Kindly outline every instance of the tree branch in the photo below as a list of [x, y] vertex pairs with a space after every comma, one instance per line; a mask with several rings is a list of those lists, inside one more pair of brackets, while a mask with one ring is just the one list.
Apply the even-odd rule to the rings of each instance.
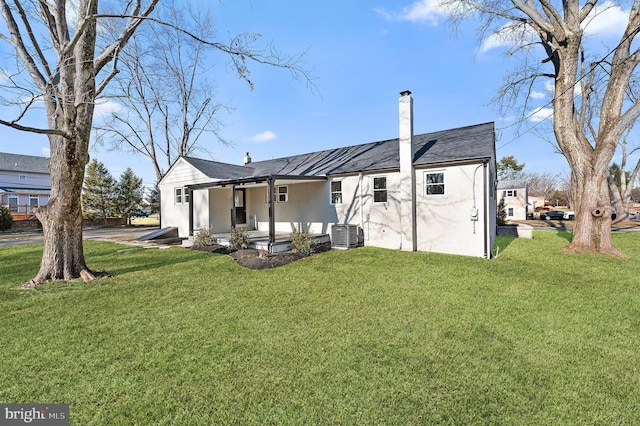
[[67, 133], [63, 131], [55, 129], [46, 129], [38, 128], [27, 126], [23, 126], [16, 123], [7, 121], [0, 119], [0, 124], [6, 126], [13, 128], [17, 130], [25, 131], [33, 133], [49, 135], [54, 135], [61, 136], [65, 138], [69, 138], [72, 136]]

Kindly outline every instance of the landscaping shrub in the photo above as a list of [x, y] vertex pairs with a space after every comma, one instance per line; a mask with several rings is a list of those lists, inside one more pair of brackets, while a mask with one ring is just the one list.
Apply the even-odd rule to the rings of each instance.
[[230, 240], [231, 244], [234, 249], [245, 249], [249, 247], [250, 241], [248, 232], [242, 229], [238, 228], [233, 228], [231, 231]]
[[314, 253], [316, 248], [316, 244], [313, 240], [309, 232], [303, 231], [301, 232], [295, 231], [290, 234], [291, 243], [293, 251], [308, 255]]
[[7, 230], [11, 229], [13, 226], [13, 218], [10, 212], [6, 207], [2, 206], [0, 208], [0, 231], [4, 232]]
[[213, 233], [213, 229], [208, 227], [204, 227], [196, 233], [194, 242], [193, 247], [198, 248], [214, 245], [217, 241], [215, 237], [214, 239]]

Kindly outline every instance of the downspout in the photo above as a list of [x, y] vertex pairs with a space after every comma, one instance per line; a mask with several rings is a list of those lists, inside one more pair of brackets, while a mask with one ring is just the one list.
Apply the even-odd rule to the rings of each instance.
[[484, 184], [484, 199], [485, 215], [484, 238], [485, 245], [484, 257], [489, 260], [491, 251], [489, 233], [490, 222], [490, 218], [488, 186], [489, 182], [488, 175], [488, 162], [483, 162], [484, 166], [484, 172], [483, 176]]
[[487, 197], [488, 193], [487, 187], [488, 181], [487, 174], [488, 168], [487, 170], [488, 162], [483, 160], [482, 164], [477, 166], [473, 174], [473, 186], [472, 190], [473, 196], [473, 206], [470, 214], [473, 225], [473, 234], [476, 234], [476, 223], [479, 221], [476, 194], [476, 175], [478, 170], [483, 166], [483, 205], [484, 215], [483, 238], [483, 244], [484, 258], [488, 258], [488, 250], [489, 240], [488, 236], [489, 220], [489, 210]]
[[364, 209], [363, 202], [363, 191], [362, 187], [363, 181], [363, 174], [359, 172], [358, 178], [359, 194], [359, 198], [360, 220], [360, 226], [363, 231], [363, 244], [364, 242], [364, 214], [363, 207]]
[[274, 178], [270, 175], [267, 180], [268, 184], [268, 204], [269, 226], [269, 234], [268, 249], [269, 253], [272, 253], [273, 246], [275, 242], [275, 220], [274, 213], [275, 215], [274, 193], [275, 195], [274, 186]]
[[189, 215], [189, 231], [188, 235], [193, 237], [194, 225], [193, 227], [194, 222], [193, 213], [194, 215], [193, 198], [193, 191], [190, 187], [186, 190], [188, 191], [189, 201], [188, 205]]

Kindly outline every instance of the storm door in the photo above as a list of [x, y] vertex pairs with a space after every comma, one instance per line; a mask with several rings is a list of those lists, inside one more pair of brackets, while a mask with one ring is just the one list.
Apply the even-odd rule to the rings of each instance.
[[246, 198], [245, 189], [237, 189], [234, 191], [235, 217], [235, 224], [246, 224]]

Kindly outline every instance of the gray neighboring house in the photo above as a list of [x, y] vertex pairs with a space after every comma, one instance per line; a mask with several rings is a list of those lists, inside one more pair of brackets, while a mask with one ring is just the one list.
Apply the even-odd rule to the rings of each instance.
[[248, 153], [242, 166], [188, 157], [179, 157], [159, 183], [162, 227], [177, 227], [179, 236], [186, 237], [205, 227], [212, 228], [215, 233], [229, 232], [234, 226], [268, 233], [270, 249], [277, 233], [290, 233], [295, 230], [307, 231], [313, 234], [329, 234], [334, 225], [353, 225], [364, 245], [411, 251], [429, 251], [490, 258], [496, 230], [496, 168], [494, 123], [487, 123], [413, 136], [413, 100], [409, 92], [402, 92], [399, 102], [399, 138], [251, 163]]
[[33, 208], [48, 204], [51, 188], [51, 180], [49, 170], [49, 158], [44, 157], [6, 153], [0, 153], [0, 205], [7, 206], [16, 219], [25, 218]]
[[497, 187], [497, 198], [499, 203], [500, 199], [504, 198], [505, 202], [505, 208], [507, 215], [507, 220], [527, 220], [527, 213], [533, 213], [533, 208], [529, 212], [528, 188], [528, 184], [526, 180], [503, 180], [498, 182]]

